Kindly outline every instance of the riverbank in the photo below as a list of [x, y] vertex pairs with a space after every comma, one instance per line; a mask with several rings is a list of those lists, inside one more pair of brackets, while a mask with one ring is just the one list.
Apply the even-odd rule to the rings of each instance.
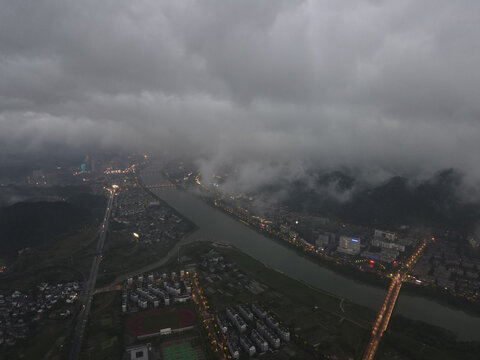
[[[159, 236], [153, 241], [144, 242], [142, 241], [132, 241], [132, 232], [138, 231], [135, 226], [125, 225], [118, 222], [111, 224], [109, 233], [103, 255], [100, 272], [97, 281], [98, 287], [105, 287], [135, 272], [148, 268], [151, 264], [155, 264], [166, 256], [178, 251], [179, 247], [188, 240], [191, 234], [195, 232], [199, 228], [193, 222], [167, 203], [153, 192], [146, 188], [140, 180], [136, 177], [136, 183], [140, 186], [136, 190], [141, 193], [144, 192], [143, 201], [155, 200], [172, 215], [177, 218], [177, 223], [181, 223], [180, 231], [172, 232], [173, 236], [165, 237], [160, 241]], [[150, 226], [154, 225], [155, 218], [152, 218]], [[147, 216], [159, 217], [153, 213]]]
[[[389, 286], [390, 282], [390, 278], [376, 272], [363, 271], [348, 263], [337, 262], [333, 259], [328, 259], [325, 257], [301, 248], [301, 247], [263, 230], [255, 225], [248, 223], [239, 218], [234, 214], [227, 211], [220, 206], [216, 206], [209, 198], [203, 196], [199, 196], [202, 200], [211, 207], [219, 210], [224, 214], [246, 226], [260, 234], [294, 251], [303, 257], [331, 270], [348, 277], [355, 281], [374, 286], [385, 288]], [[470, 314], [476, 316], [480, 316], [480, 302], [475, 302], [445, 290], [437, 286], [431, 286], [427, 287], [405, 282], [402, 291], [411, 295], [426, 297], [434, 301], [454, 309], [461, 309]]]
[[381, 276], [377, 273], [361, 271], [357, 268], [348, 263], [341, 263], [332, 258], [328, 259], [316, 253], [310, 252], [303, 249], [298, 246], [275, 235], [265, 231], [260, 228], [246, 222], [221, 207], [214, 204], [207, 198], [200, 196], [198, 197], [212, 208], [222, 211], [222, 213], [239, 222], [263, 236], [268, 238], [294, 251], [301, 256], [314, 262], [318, 265], [324, 267], [341, 274], [348, 276], [354, 280], [378, 287], [387, 288], [391, 279], [385, 276]]
[[[367, 307], [377, 312], [383, 301], [386, 290], [378, 286], [374, 286], [362, 281], [357, 281], [310, 260], [292, 249], [264, 236], [250, 227], [245, 226], [231, 217], [225, 216], [224, 212], [208, 205], [197, 196], [185, 191], [169, 191], [167, 192], [157, 192], [159, 196], [171, 206], [198, 225], [199, 229], [189, 237], [211, 239], [229, 243], [266, 265], [278, 270], [294, 279], [349, 300], [354, 303]], [[414, 320], [418, 320], [453, 331], [461, 340], [480, 340], [480, 317], [471, 315], [459, 310], [455, 310], [427, 297], [411, 295], [403, 291], [395, 308], [395, 314], [399, 314]], [[152, 182], [156, 179], [147, 179]]]
[[[210, 289], [206, 292], [209, 304], [215, 309], [247, 302], [260, 302], [282, 319], [287, 327], [309, 344], [305, 348], [328, 355], [339, 354], [356, 358], [361, 356], [369, 339], [371, 325], [375, 317], [375, 311], [313, 287], [286, 274], [262, 263], [234, 246], [226, 247], [204, 242], [197, 242], [185, 246], [181, 251], [193, 261], [199, 263], [202, 255], [213, 249], [219, 253], [248, 279], [257, 281], [266, 286], [266, 290], [257, 294], [251, 294], [247, 290], [227, 285], [234, 282], [229, 276], [228, 271], [221, 274], [223, 280], [205, 281]], [[462, 358], [473, 360], [480, 343], [471, 343], [456, 341], [454, 333], [439, 327], [406, 318], [400, 315], [393, 315], [391, 326], [387, 334], [387, 339], [377, 354], [378, 359], [406, 358], [413, 359], [452, 359], [457, 354], [462, 354]], [[201, 278], [211, 277], [207, 270]]]
[[[141, 177], [136, 177], [137, 181], [140, 186], [143, 190], [161, 203], [165, 206], [170, 208], [174, 211], [176, 216], [180, 218], [188, 224], [191, 228], [191, 230], [187, 233], [192, 233], [196, 231], [198, 227], [193, 221], [179, 212], [173, 207], [165, 201], [159, 197], [156, 193], [153, 192], [145, 186]], [[168, 191], [170, 190], [165, 190]]]
[[437, 286], [433, 287], [419, 286], [411, 283], [405, 282], [402, 288], [402, 291], [411, 295], [418, 296], [426, 297], [451, 308], [457, 309], [460, 308], [465, 312], [470, 314], [474, 316], [480, 316], [480, 302], [473, 302], [467, 299], [457, 295], [453, 295], [450, 291], [445, 290]]

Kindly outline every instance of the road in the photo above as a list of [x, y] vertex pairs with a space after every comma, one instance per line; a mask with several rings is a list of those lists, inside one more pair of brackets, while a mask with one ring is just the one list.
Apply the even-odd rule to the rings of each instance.
[[[207, 340], [213, 347], [219, 359], [223, 360], [227, 359], [226, 349], [226, 345], [219, 330], [215, 331], [217, 327], [214, 317], [209, 310], [209, 306], [206, 299], [203, 295], [202, 289], [199, 283], [197, 274], [195, 274], [192, 284], [192, 295], [194, 303], [197, 305], [197, 310], [199, 314], [208, 336]], [[228, 358], [232, 358], [229, 355]]]
[[411, 268], [422, 254], [427, 244], [425, 239], [420, 246], [405, 263], [405, 267], [401, 269], [392, 277], [392, 281], [372, 329], [371, 338], [363, 358], [365, 360], [373, 360], [379, 345], [382, 337], [388, 326], [390, 318], [392, 314], [403, 282], [406, 278]]
[[183, 237], [170, 249], [166, 255], [154, 262], [141, 267], [123, 274], [119, 275], [111, 282], [109, 286], [114, 286], [126, 280], [131, 277], [144, 273], [150, 272], [162, 266], [172, 259], [177, 257], [180, 248], [185, 245], [198, 241], [213, 241], [205, 238], [198, 238], [189, 234], [188, 234]]
[[69, 359], [71, 360], [75, 360], [79, 359], [84, 334], [87, 321], [91, 306], [91, 301], [94, 290], [99, 267], [102, 257], [102, 253], [103, 249], [113, 204], [114, 194], [114, 190], [108, 189], [106, 190], [110, 192], [109, 196], [108, 203], [104, 218], [100, 227], [99, 235], [88, 280], [85, 282], [84, 287], [79, 299], [80, 306], [80, 312], [77, 318], [77, 323], [75, 327]]

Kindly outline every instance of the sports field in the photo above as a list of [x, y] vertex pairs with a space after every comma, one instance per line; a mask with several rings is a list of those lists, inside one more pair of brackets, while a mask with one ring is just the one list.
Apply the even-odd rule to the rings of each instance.
[[149, 316], [144, 318], [144, 330], [149, 331], [153, 331], [158, 329], [169, 328], [175, 328], [179, 327], [180, 320], [179, 319], [179, 315], [177, 311], [172, 311], [170, 312], [153, 313]]
[[162, 352], [164, 360], [201, 360], [205, 359], [204, 353], [202, 351], [199, 346], [193, 348], [190, 344], [190, 339], [183, 339], [179, 340], [173, 340], [169, 342], [162, 344]]
[[128, 333], [131, 337], [135, 337], [143, 335], [153, 334], [158, 332], [162, 329], [168, 328], [175, 329], [180, 329], [194, 325], [196, 318], [196, 314], [192, 310], [184, 308], [179, 308], [169, 307], [171, 308], [166, 308], [143, 312], [133, 317], [127, 322], [126, 329]]

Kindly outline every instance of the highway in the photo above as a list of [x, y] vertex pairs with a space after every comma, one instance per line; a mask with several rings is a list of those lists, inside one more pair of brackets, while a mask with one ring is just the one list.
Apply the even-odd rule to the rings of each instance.
[[408, 272], [422, 254], [427, 244], [425, 239], [420, 246], [405, 263], [405, 267], [401, 269], [392, 277], [392, 281], [388, 290], [384, 301], [372, 329], [371, 339], [370, 340], [363, 358], [365, 360], [373, 360], [384, 332], [386, 331], [397, 300], [398, 298], [403, 281], [407, 278]]
[[79, 298], [80, 312], [77, 318], [77, 322], [74, 330], [74, 334], [70, 351], [69, 360], [76, 360], [79, 358], [88, 317], [91, 306], [91, 301], [95, 287], [96, 280], [100, 263], [102, 258], [102, 253], [107, 232], [109, 219], [111, 214], [115, 190], [109, 189], [106, 190], [110, 193], [107, 207], [104, 218], [100, 227], [97, 245], [94, 254], [94, 256], [88, 280], [84, 284], [83, 290]]

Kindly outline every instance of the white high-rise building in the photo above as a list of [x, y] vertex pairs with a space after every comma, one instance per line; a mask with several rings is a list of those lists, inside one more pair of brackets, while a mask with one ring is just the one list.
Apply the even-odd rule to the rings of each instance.
[[340, 236], [339, 247], [338, 245], [337, 251], [343, 253], [349, 254], [352, 255], [356, 255], [360, 253], [360, 240], [355, 238], [353, 238], [346, 236]]

